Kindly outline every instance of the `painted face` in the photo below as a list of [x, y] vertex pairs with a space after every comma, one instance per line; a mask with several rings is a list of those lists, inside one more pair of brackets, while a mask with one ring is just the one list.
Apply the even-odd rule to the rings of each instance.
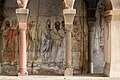
[[7, 19], [7, 21], [5, 21], [6, 28], [10, 27], [10, 23]]
[[50, 19], [48, 19], [46, 25], [47, 23], [47, 28], [51, 28], [51, 23]]
[[58, 32], [60, 29], [60, 22], [58, 21], [55, 22], [55, 27]]
[[74, 20], [73, 23], [73, 25], [77, 25], [78, 21], [76, 20]]

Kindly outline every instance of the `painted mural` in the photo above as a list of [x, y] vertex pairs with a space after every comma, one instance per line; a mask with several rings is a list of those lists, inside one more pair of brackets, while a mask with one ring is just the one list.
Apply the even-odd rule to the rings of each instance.
[[[5, 18], [2, 24], [1, 30], [2, 32], [1, 40], [2, 42], [2, 47], [1, 62], [2, 63], [1, 66], [2, 64], [3, 73], [7, 71], [5, 70], [8, 69], [7, 73], [8, 72], [9, 74], [12, 70], [11, 69], [15, 70], [14, 69], [15, 65], [19, 64], [18, 63], [18, 34], [17, 25], [17, 21], [14, 19]], [[6, 68], [8, 67], [5, 67], [10, 65], [12, 67], [10, 67]]]
[[[65, 33], [66, 35], [65, 26], [63, 15], [64, 4], [63, 4], [62, 0], [36, 0], [36, 3], [34, 0], [30, 0], [28, 7], [30, 9], [30, 13], [28, 19], [27, 34], [26, 32], [27, 38], [27, 65], [29, 74], [64, 74], [65, 66], [65, 60], [66, 62], [65, 55], [66, 41]], [[17, 74], [19, 67], [18, 68], [19, 58], [19, 38], [18, 23], [16, 19], [13, 14], [15, 14], [15, 10], [14, 9], [16, 8], [9, 6], [5, 6], [4, 12], [5, 12], [4, 16], [7, 16], [2, 23], [1, 33], [2, 37], [1, 43], [2, 45], [2, 51], [1, 55], [2, 59], [1, 64], [2, 74], [10, 74], [11, 69], [14, 69], [12, 70], [14, 74]], [[81, 0], [76, 0], [74, 8], [78, 9], [77, 10], [77, 13], [73, 23], [72, 40], [73, 44], [72, 42], [73, 49], [72, 47], [73, 58], [73, 62], [74, 74], [86, 74], [88, 71], [88, 29], [86, 17], [87, 16], [86, 11], [85, 3]], [[8, 14], [7, 11], [11, 11], [14, 12], [14, 13]], [[79, 4], [81, 5], [79, 6], [75, 6]]]

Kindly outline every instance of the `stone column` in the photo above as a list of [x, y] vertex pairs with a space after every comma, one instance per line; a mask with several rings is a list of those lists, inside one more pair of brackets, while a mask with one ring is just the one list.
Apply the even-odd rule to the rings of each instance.
[[89, 45], [88, 43], [89, 46], [88, 47], [89, 53], [88, 54], [89, 68], [89, 73], [93, 73], [93, 51], [94, 37], [94, 28], [95, 18], [89, 18], [88, 21], [89, 30], [88, 39], [89, 43], [88, 41]]
[[72, 63], [72, 44], [71, 40], [72, 42], [71, 35], [73, 24], [74, 17], [76, 13], [76, 9], [64, 9], [63, 12], [64, 17], [65, 21], [66, 37], [66, 69], [64, 73], [65, 76], [73, 76], [73, 72]]
[[19, 76], [27, 76], [28, 74], [27, 69], [27, 65], [26, 67], [27, 63], [26, 50], [26, 36], [27, 22], [27, 16], [29, 11], [27, 10], [29, 9], [27, 9], [19, 8], [21, 9], [17, 9], [16, 12], [19, 23], [19, 28], [20, 34], [19, 33], [20, 37], [19, 41], [20, 39], [19, 43], [20, 41], [20, 45], [19, 52], [20, 50], [19, 57], [20, 60], [18, 61], [20, 61], [19, 66], [19, 70], [20, 68], [18, 75]]
[[105, 30], [108, 30], [105, 32], [107, 32], [105, 36], [105, 47], [104, 51], [105, 57], [106, 62], [105, 67], [104, 73], [108, 76], [111, 77], [119, 77], [120, 75], [120, 10], [108, 10], [110, 11], [106, 11], [105, 14], [105, 19], [107, 24]]

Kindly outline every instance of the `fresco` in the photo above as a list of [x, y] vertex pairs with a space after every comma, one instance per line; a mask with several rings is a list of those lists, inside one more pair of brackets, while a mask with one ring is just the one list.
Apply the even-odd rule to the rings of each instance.
[[5, 66], [8, 65], [8, 66], [11, 65], [17, 65], [18, 61], [18, 34], [17, 25], [17, 21], [15, 19], [11, 19], [7, 18], [5, 19], [3, 20], [5, 21], [3, 21], [1, 29], [2, 33], [2, 39], [1, 37], [2, 45], [2, 55], [1, 53], [2, 63], [1, 61], [3, 68], [3, 73], [6, 68]]
[[[36, 0], [36, 3], [34, 0], [30, 0], [28, 7], [30, 9], [30, 13], [28, 19], [28, 23], [26, 35], [27, 35], [27, 65], [29, 74], [64, 74], [65, 66], [65, 60], [66, 62], [65, 55], [65, 49], [66, 41], [65, 33], [66, 35], [65, 26], [63, 15], [64, 4], [63, 4], [62, 0]], [[19, 67], [18, 68], [19, 58], [19, 35], [18, 24], [15, 13], [15, 7], [5, 6], [4, 12], [5, 12], [4, 16], [6, 16], [3, 22], [2, 23], [1, 31], [2, 39], [1, 41], [2, 45], [2, 51], [1, 55], [2, 59], [1, 64], [2, 73], [5, 74], [10, 74], [12, 70], [13, 72], [11, 73], [17, 74]], [[81, 0], [76, 0], [74, 8], [75, 8], [77, 9], [77, 13], [73, 23], [72, 39], [72, 43], [73, 63], [74, 74], [84, 74], [88, 72], [88, 30], [86, 14], [86, 8], [84, 2]], [[11, 12], [13, 13], [9, 14], [6, 12]], [[79, 6], [75, 6], [79, 4], [81, 5]]]

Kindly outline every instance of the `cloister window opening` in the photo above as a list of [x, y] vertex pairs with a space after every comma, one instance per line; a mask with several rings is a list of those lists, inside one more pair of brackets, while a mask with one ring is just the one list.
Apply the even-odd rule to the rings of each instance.
[[[28, 26], [26, 36], [27, 34], [27, 66], [29, 74], [49, 74], [47, 75], [54, 74], [58, 74], [62, 75], [64, 74], [65, 66], [65, 43], [66, 35], [65, 28], [65, 23], [63, 15], [63, 10], [65, 6], [61, 0], [55, 0], [51, 1], [45, 0], [39, 0], [35, 2], [31, 0], [30, 1], [27, 7], [29, 8], [30, 12], [28, 19]], [[75, 3], [74, 7], [77, 11], [76, 15], [73, 22], [72, 39], [72, 43], [73, 63], [72, 61], [74, 75], [79, 74], [88, 74], [89, 72], [89, 65], [91, 68], [91, 64], [89, 64], [89, 61], [92, 61], [93, 65], [93, 73], [103, 73], [104, 65], [105, 62], [104, 59], [103, 49], [104, 45], [104, 40], [103, 35], [104, 31], [104, 19], [103, 15], [104, 11], [103, 9], [103, 5], [104, 4], [99, 1], [98, 0], [98, 5], [94, 4], [98, 7], [92, 11], [94, 12], [89, 12], [90, 8], [91, 9], [89, 5], [86, 6], [86, 1], [80, 0], [76, 0]], [[1, 20], [0, 38], [1, 36], [0, 43], [0, 50], [1, 48], [0, 57], [1, 57], [0, 64], [0, 70], [1, 74], [7, 74], [9, 75], [11, 73], [16, 74], [18, 71], [18, 64], [19, 60], [18, 56], [19, 52], [19, 40], [18, 23], [16, 18], [15, 9], [16, 11], [16, 6], [12, 6], [8, 3], [6, 6], [7, 1], [4, 6], [3, 4], [2, 6], [3, 10], [2, 18], [4, 15], [4, 18], [2, 22]], [[94, 22], [92, 19], [91, 22], [93, 21], [92, 26], [89, 22], [89, 18], [90, 19], [88, 15], [94, 13], [95, 13], [95, 15], [90, 17], [96, 17]], [[88, 40], [90, 40], [94, 41], [91, 46], [87, 45], [92, 43]], [[92, 27], [92, 31], [89, 32], [89, 29]], [[88, 36], [92, 36], [92, 39], [90, 38]], [[37, 10], [36, 12], [33, 10]], [[91, 55], [90, 57], [88, 56]]]

